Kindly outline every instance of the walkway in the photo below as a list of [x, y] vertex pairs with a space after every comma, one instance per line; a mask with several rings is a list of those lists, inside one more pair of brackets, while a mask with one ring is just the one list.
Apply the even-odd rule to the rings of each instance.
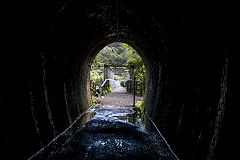
[[[105, 106], [122, 107], [128, 107], [133, 106], [133, 95], [131, 94], [127, 94], [125, 88], [120, 86], [120, 81], [116, 81], [115, 80], [111, 81], [111, 82], [113, 90], [112, 92], [107, 94], [107, 95], [100, 97], [96, 97], [96, 98], [100, 103], [101, 105]], [[142, 97], [136, 96], [136, 102], [142, 99]]]
[[[133, 98], [132, 100], [132, 95], [125, 93], [124, 88], [121, 87], [120, 84], [115, 84], [113, 92], [108, 94], [103, 97], [98, 97], [100, 104], [96, 107], [89, 110], [85, 115], [85, 117], [91, 117], [91, 119], [76, 131], [70, 130], [61, 135], [58, 139], [54, 141], [31, 159], [38, 160], [177, 160], [164, 142], [157, 134], [144, 132], [144, 124], [141, 120], [141, 116], [136, 116], [136, 110], [132, 106]], [[142, 124], [135, 125], [134, 121], [139, 122]], [[139, 101], [142, 97], [137, 97]], [[132, 121], [128, 121], [131, 116]], [[83, 117], [82, 119], [88, 119]]]

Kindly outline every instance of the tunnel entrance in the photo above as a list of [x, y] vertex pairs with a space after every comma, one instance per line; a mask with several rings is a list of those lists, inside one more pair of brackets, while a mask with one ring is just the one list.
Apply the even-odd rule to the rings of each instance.
[[[233, 93], [233, 65], [234, 59], [232, 50], [231, 35], [232, 26], [228, 19], [232, 14], [221, 7], [217, 7], [214, 2], [201, 1], [197, 2], [191, 1], [126, 1], [122, 0], [86, 1], [71, 0], [67, 1], [31, 3], [30, 7], [21, 2], [17, 5], [9, 4], [7, 26], [6, 54], [1, 55], [2, 68], [0, 99], [0, 103], [2, 107], [1, 126], [1, 146], [9, 159], [14, 159], [14, 154], [7, 153], [17, 153], [21, 159], [25, 159], [48, 144], [53, 139], [62, 135], [67, 128], [75, 126], [76, 122], [88, 109], [92, 104], [90, 82], [90, 67], [93, 60], [103, 47], [114, 42], [124, 42], [136, 49], [143, 59], [146, 65], [146, 85], [144, 95], [144, 110], [166, 138], [176, 152], [180, 159], [193, 160], [211, 159], [226, 156], [228, 160], [230, 155], [234, 155], [231, 147], [236, 137], [231, 135], [233, 127], [235, 108], [232, 101]], [[21, 126], [21, 132], [17, 132], [16, 126]], [[23, 148], [22, 152], [18, 148]]]
[[[94, 82], [96, 87], [102, 87], [101, 90], [103, 89], [102, 83], [110, 79], [110, 85], [112, 89], [109, 93], [107, 92], [97, 96], [91, 92], [88, 92], [87, 95], [92, 94], [92, 99], [94, 96], [94, 101], [100, 102], [87, 109], [74, 121], [70, 127], [52, 141], [42, 150], [41, 150], [29, 159], [44, 159], [49, 156], [53, 158], [61, 159], [62, 157], [74, 160], [77, 157], [92, 159], [147, 159], [158, 159], [163, 158], [168, 159], [179, 160], [157, 128], [154, 122], [150, 119], [149, 115], [145, 115], [146, 109], [143, 109], [144, 99], [149, 99], [145, 95], [145, 89], [139, 89], [136, 87], [138, 83], [144, 85], [149, 77], [146, 77], [147, 72], [142, 58], [138, 55], [134, 49], [125, 43], [116, 42], [118, 43], [112, 43], [100, 51], [100, 53], [106, 50], [108, 51], [102, 54], [98, 55], [92, 61], [88, 77], [92, 79], [87, 91], [92, 91], [92, 85]], [[114, 68], [121, 65], [127, 67], [127, 74], [115, 76], [116, 71], [109, 72], [105, 70], [107, 66], [112, 71], [110, 61], [114, 62], [118, 61], [107, 54], [110, 52], [117, 52], [119, 45], [122, 49], [122, 51], [125, 55], [125, 63], [115, 64]], [[153, 129], [147, 131], [145, 125]], [[102, 64], [103, 61], [108, 62], [108, 64]], [[136, 96], [138, 92], [142, 96]], [[81, 85], [85, 85], [90, 83], [84, 83]], [[82, 79], [86, 82], [87, 79]], [[115, 53], [119, 55], [121, 53]], [[120, 55], [124, 58], [124, 55]], [[123, 85], [119, 85], [123, 82]]]
[[[94, 104], [79, 116], [72, 124], [72, 125], [52, 141], [45, 147], [28, 159], [31, 160], [37, 159], [39, 160], [49, 158], [62, 160], [69, 159], [73, 160], [78, 159], [136, 159], [147, 159], [151, 160], [160, 159], [165, 159], [178, 160], [178, 158], [170, 147], [165, 139], [161, 134], [154, 123], [149, 116], [146, 116], [143, 106], [145, 89], [136, 87], [139, 85], [145, 86], [146, 80], [146, 71], [144, 63], [142, 59], [133, 48], [125, 43], [117, 42], [110, 44], [103, 48], [95, 58], [91, 64], [90, 75], [90, 90]], [[153, 128], [155, 127], [155, 131], [148, 132], [145, 127], [145, 119], [149, 119]], [[102, 90], [105, 89], [106, 80], [110, 80], [108, 84], [111, 89], [106, 92]], [[126, 68], [126, 70], [118, 70], [118, 66]], [[97, 89], [101, 89], [99, 93], [95, 93]], [[122, 49], [122, 53], [118, 53], [120, 49]], [[94, 90], [93, 85], [95, 88], [95, 92], [91, 92]], [[117, 54], [120, 57], [115, 58]], [[110, 55], [115, 53], [116, 55]]]
[[117, 90], [116, 86], [120, 86], [124, 87], [127, 93], [131, 93], [135, 95], [143, 96], [145, 92], [146, 74], [147, 76], [144, 61], [141, 56], [137, 52], [137, 51], [127, 44], [120, 42], [114, 42], [104, 47], [96, 56], [91, 64], [90, 75], [90, 85], [93, 96], [97, 94], [104, 94], [105, 90], [106, 93], [113, 90]]
[[[103, 119], [110, 118], [132, 123], [137, 124], [144, 130], [143, 107], [143, 99], [145, 91], [146, 73], [146, 69], [143, 60], [136, 50], [127, 44], [120, 42], [115, 42], [107, 45], [97, 54], [93, 61], [91, 65], [90, 76], [90, 86], [92, 94], [92, 99], [94, 104], [101, 106], [100, 109]], [[93, 112], [99, 116], [98, 111], [99, 109]]]

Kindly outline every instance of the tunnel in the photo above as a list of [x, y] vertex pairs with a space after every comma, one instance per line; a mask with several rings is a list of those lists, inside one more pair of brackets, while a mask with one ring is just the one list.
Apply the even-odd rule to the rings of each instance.
[[232, 63], [231, 40], [230, 36], [231, 24], [228, 20], [229, 13], [224, 4], [202, 1], [156, 1], [150, 0], [146, 1], [106, 0], [99, 1], [93, 0], [86, 1], [68, 0], [54, 1], [20, 2], [6, 4], [7, 10], [6, 15], [7, 33], [5, 49], [1, 57], [1, 89], [0, 93], [1, 115], [1, 146], [3, 153], [3, 157], [10, 159], [16, 156], [20, 159], [27, 159], [47, 144], [72, 124], [74, 120], [91, 106], [90, 81], [89, 75], [91, 63], [99, 51], [108, 44], [115, 42], [123, 42], [128, 44], [138, 51], [139, 55], [143, 58], [147, 71], [146, 90], [144, 98], [145, 113], [149, 115], [180, 159], [185, 160], [199, 160], [228, 159], [236, 153], [229, 147], [235, 139], [232, 135], [236, 107], [233, 106], [232, 97]]

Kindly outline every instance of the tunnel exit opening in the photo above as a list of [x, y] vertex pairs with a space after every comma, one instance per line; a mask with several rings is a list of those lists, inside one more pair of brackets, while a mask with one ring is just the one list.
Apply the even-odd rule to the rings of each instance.
[[[94, 123], [94, 125], [101, 128], [98, 130], [104, 130], [105, 134], [117, 135], [116, 129], [118, 126], [114, 123], [123, 122], [129, 122], [134, 124], [141, 129], [148, 135], [151, 135], [154, 140], [152, 144], [160, 144], [160, 141], [164, 141], [164, 146], [159, 147], [160, 150], [167, 147], [168, 157], [178, 159], [174, 153], [150, 116], [150, 112], [147, 113], [148, 110], [157, 114], [152, 103], [156, 97], [151, 95], [160, 93], [155, 92], [156, 89], [151, 84], [158, 87], [159, 79], [161, 77], [158, 72], [152, 72], [147, 74], [147, 71], [159, 71], [158, 69], [160, 63], [150, 63], [149, 61], [152, 57], [146, 59], [142, 58], [143, 52], [139, 53], [130, 46], [128, 44], [120, 42], [109, 43], [98, 52], [92, 53], [93, 56], [90, 58], [89, 71], [90, 89], [92, 97], [98, 102], [96, 106], [90, 110], [92, 120], [86, 123], [89, 124]], [[133, 102], [133, 95], [138, 93], [143, 95], [141, 97], [137, 97], [137, 106], [139, 105], [139, 112], [144, 114], [137, 115], [133, 113], [138, 109]], [[149, 93], [147, 95], [149, 99], [148, 104], [149, 109], [143, 110], [142, 106], [146, 98], [145, 95], [145, 85]], [[104, 93], [102, 90], [106, 80], [109, 80], [110, 90]], [[110, 139], [108, 140], [99, 142], [97, 147], [108, 146]], [[114, 142], [118, 147], [119, 143], [124, 143], [121, 138], [118, 143], [118, 139], [114, 138]], [[144, 89], [142, 91], [138, 91], [137, 84], [144, 85]], [[121, 130], [125, 133], [128, 129], [127, 126], [123, 126]], [[152, 128], [151, 131], [145, 128], [145, 125], [148, 125], [148, 128]], [[119, 68], [123, 68], [125, 67], [128, 69], [119, 71]], [[137, 140], [145, 145], [144, 140]], [[103, 129], [101, 125], [102, 123], [109, 123], [104, 125]], [[146, 68], [144, 61], [148, 61]], [[114, 125], [114, 127], [108, 127], [108, 125]], [[104, 127], [109, 128], [106, 132]], [[139, 120], [144, 121], [139, 124]], [[156, 156], [161, 156], [161, 154], [157, 154]], [[97, 89], [101, 91], [98, 93]], [[122, 148], [121, 144], [119, 148]], [[146, 52], [146, 56], [148, 56]], [[151, 66], [151, 68], [147, 67]], [[134, 101], [135, 102], [135, 96]]]
[[[102, 96], [110, 92], [122, 92], [134, 95], [134, 101], [128, 102], [133, 104], [135, 107], [135, 95], [140, 97], [144, 97], [146, 80], [146, 70], [143, 58], [141, 57], [135, 49], [126, 43], [118, 42], [114, 42], [107, 45], [97, 53], [94, 58], [91, 62], [90, 71], [90, 82], [91, 96], [96, 97]], [[144, 98], [142, 98], [138, 105], [142, 104]]]

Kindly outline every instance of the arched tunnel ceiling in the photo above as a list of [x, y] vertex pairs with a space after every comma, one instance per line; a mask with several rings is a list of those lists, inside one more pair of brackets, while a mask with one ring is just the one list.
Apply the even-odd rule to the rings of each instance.
[[[229, 35], [231, 28], [223, 7], [219, 7], [220, 2], [182, 0], [184, 1], [169, 1], [105, 0], [97, 1], [93, 0], [81, 1], [76, 0], [64, 1], [39, 1], [23, 2], [18, 0], [15, 4], [11, 1], [7, 2], [7, 22], [6, 54], [2, 54], [0, 59], [1, 79], [0, 102], [1, 106], [7, 106], [2, 108], [1, 125], [1, 148], [19, 153], [19, 157], [29, 157], [43, 145], [48, 143], [54, 136], [46, 109], [46, 100], [48, 98], [56, 131], [60, 133], [81, 113], [85, 110], [88, 103], [88, 68], [90, 60], [107, 44], [117, 41], [125, 42], [135, 48], [148, 63], [149, 77], [146, 105], [149, 114], [163, 132], [167, 139], [182, 159], [205, 159], [210, 154], [227, 157], [233, 153], [230, 149], [226, 151], [226, 146], [230, 146], [235, 139], [227, 130], [235, 130], [231, 126], [233, 117], [231, 113], [233, 109], [230, 96], [232, 91], [231, 80], [228, 71], [222, 70], [232, 63], [230, 46], [231, 39]], [[224, 95], [223, 86], [229, 84], [225, 104], [220, 104]], [[38, 123], [40, 135], [36, 133], [36, 122]], [[23, 149], [27, 152], [20, 152], [18, 148], [23, 148], [22, 144], [26, 144]], [[222, 106], [226, 108], [226, 115], [217, 113], [223, 113]], [[16, 126], [21, 126], [21, 132], [16, 131]], [[230, 42], [226, 45], [226, 39]], [[223, 116], [226, 121], [222, 122]]]
[[[87, 52], [91, 54], [91, 50], [99, 50], [111, 42], [120, 41], [128, 43], [138, 50], [143, 50], [142, 48], [149, 51], [144, 54], [148, 54], [148, 58], [157, 59], [160, 55], [153, 52], [161, 52], [163, 56], [167, 50], [168, 32], [175, 27], [175, 23], [172, 22], [172, 19], [180, 19], [180, 15], [178, 15], [176, 9], [172, 6], [166, 7], [161, 7], [161, 3], [157, 5], [158, 14], [154, 16], [154, 8], [147, 8], [147, 6], [141, 2], [113, 1], [104, 1], [92, 3], [91, 1], [83, 5], [82, 3], [76, 2], [76, 4], [68, 3], [62, 5], [55, 9], [52, 16], [51, 33], [54, 44], [59, 44], [67, 54], [75, 52]], [[164, 17], [167, 13], [168, 18]], [[91, 58], [94, 57], [90, 55]]]

